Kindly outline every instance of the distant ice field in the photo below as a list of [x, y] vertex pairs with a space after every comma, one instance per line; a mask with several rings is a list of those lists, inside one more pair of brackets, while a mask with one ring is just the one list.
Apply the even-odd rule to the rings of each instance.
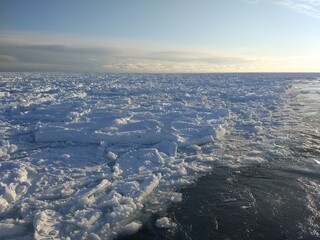
[[[238, 171], [246, 167], [272, 164], [269, 160], [289, 154], [280, 143], [292, 140], [286, 134], [287, 129], [300, 131], [302, 116], [319, 116], [320, 88], [320, 74], [86, 74], [28, 73], [0, 73], [0, 239], [112, 239], [135, 234], [147, 223], [171, 232], [178, 225], [167, 214], [166, 210], [169, 206], [182, 204], [184, 197], [181, 190], [192, 186], [199, 178], [215, 171], [217, 165]], [[311, 164], [319, 170], [320, 159], [315, 157]], [[319, 124], [314, 123], [314, 135], [319, 136]]]

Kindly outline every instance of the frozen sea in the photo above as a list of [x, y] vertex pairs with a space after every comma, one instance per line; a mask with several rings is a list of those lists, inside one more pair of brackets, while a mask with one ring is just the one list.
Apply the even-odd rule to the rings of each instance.
[[253, 73], [247, 74], [75, 74], [53, 73], [0, 73], [0, 239], [89, 239], [93, 240], [106, 239], [315, 239], [320, 239], [320, 74]]

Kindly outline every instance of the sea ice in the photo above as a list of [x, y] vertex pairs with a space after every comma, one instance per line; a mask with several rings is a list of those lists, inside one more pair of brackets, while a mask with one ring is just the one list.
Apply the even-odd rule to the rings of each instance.
[[131, 235], [139, 231], [139, 230], [142, 226], [142, 224], [141, 223], [133, 222], [129, 224], [128, 224], [121, 229], [119, 234], [120, 236], [124, 236]]
[[[266, 162], [265, 156], [280, 152], [272, 149], [275, 143], [274, 136], [278, 127], [286, 124], [286, 116], [295, 112], [282, 110], [291, 93], [288, 87], [294, 87], [294, 79], [300, 75], [254, 74], [243, 75], [239, 74], [168, 75], [154, 74], [81, 74], [35, 73], [0, 73], [0, 238], [20, 239], [24, 236], [40, 239], [110, 239], [135, 233], [141, 229], [143, 221], [154, 213], [162, 215], [169, 204], [179, 204], [183, 199], [180, 189], [193, 183], [200, 177], [212, 171], [216, 164], [236, 168]], [[156, 227], [169, 228], [175, 225], [169, 218], [163, 217], [156, 221]], [[303, 80], [299, 84], [309, 86], [303, 93], [307, 96], [318, 94], [310, 87], [313, 80]], [[260, 149], [262, 143], [266, 145], [266, 151]]]

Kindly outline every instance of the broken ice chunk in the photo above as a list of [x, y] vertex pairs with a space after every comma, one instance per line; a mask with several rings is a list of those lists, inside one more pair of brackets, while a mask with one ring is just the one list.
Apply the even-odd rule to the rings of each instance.
[[174, 227], [177, 225], [171, 221], [172, 220], [166, 217], [164, 217], [159, 219], [156, 222], [156, 226], [159, 228], [169, 228]]
[[177, 151], [177, 143], [165, 140], [163, 141], [162, 141], [156, 145], [155, 146], [159, 151], [164, 153], [168, 155], [169, 156], [176, 157]]
[[118, 166], [122, 171], [123, 176], [126, 177], [130, 175], [138, 174], [144, 172], [151, 171], [149, 172], [157, 171], [160, 167], [164, 165], [164, 161], [162, 157], [160, 155], [157, 149], [152, 148], [150, 149], [139, 149], [125, 154], [118, 158], [116, 162], [117, 162], [115, 166]]

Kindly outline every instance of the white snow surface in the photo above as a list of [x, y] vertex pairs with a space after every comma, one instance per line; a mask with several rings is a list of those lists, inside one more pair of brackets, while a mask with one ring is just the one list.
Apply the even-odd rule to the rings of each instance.
[[[100, 74], [0, 73], [0, 238], [28, 237], [38, 239], [109, 239], [135, 233], [140, 229], [146, 216], [161, 211], [170, 204], [179, 202], [183, 199], [178, 190], [191, 184], [199, 177], [212, 171], [215, 162], [232, 167], [238, 167], [264, 163], [263, 154], [274, 153], [279, 150], [254, 151], [254, 147], [244, 155], [232, 156], [232, 150], [236, 149], [245, 141], [249, 144], [262, 144], [273, 146], [269, 139], [275, 128], [286, 124], [281, 110], [288, 98], [288, 91], [297, 75], [227, 74]], [[157, 221], [157, 226], [168, 227], [172, 224], [166, 217]]]

